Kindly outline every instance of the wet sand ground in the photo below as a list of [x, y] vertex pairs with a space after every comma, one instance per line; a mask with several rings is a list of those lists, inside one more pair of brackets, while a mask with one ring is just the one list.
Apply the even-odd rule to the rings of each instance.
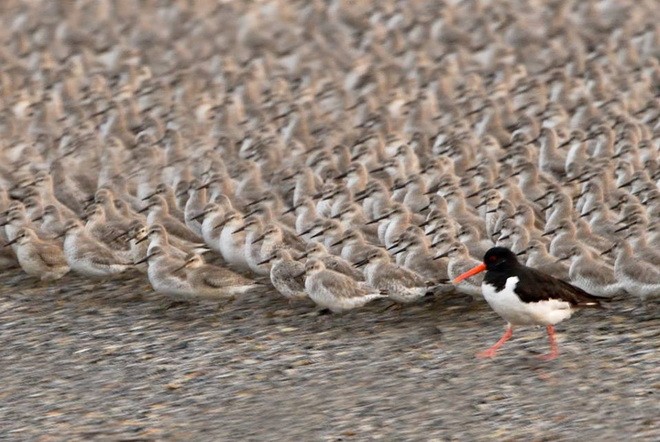
[[222, 308], [212, 303], [180, 304], [167, 309], [168, 299], [152, 292], [141, 278], [95, 286], [75, 276], [68, 276], [54, 286], [40, 288], [18, 270], [1, 276], [0, 311], [2, 378], [0, 425], [4, 438], [19, 440], [97, 439], [240, 440], [600, 440], [658, 440], [660, 322], [651, 314], [628, 311], [636, 304], [630, 300], [616, 304], [612, 310], [584, 311], [558, 326], [561, 356], [553, 362], [541, 362], [534, 356], [548, 350], [544, 329], [521, 329], [494, 360], [477, 360], [474, 353], [494, 343], [503, 331], [504, 322], [484, 304], [454, 296], [396, 310], [378, 302], [344, 316], [318, 316], [312, 305], [290, 305], [275, 294], [244, 298]]

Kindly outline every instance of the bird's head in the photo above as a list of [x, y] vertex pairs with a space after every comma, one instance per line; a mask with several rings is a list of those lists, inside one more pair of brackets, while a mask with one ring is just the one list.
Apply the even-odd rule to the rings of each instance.
[[520, 264], [519, 263], [516, 255], [509, 249], [502, 247], [493, 247], [486, 252], [482, 263], [455, 278], [453, 282], [455, 284], [461, 281], [484, 271], [505, 271]]

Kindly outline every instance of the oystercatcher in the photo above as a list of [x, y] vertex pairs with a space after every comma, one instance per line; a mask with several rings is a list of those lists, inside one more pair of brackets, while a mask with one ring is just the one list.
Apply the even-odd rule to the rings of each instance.
[[479, 273], [485, 270], [486, 272], [482, 285], [482, 294], [492, 309], [508, 322], [508, 327], [501, 339], [490, 348], [477, 354], [477, 357], [488, 358], [494, 357], [497, 351], [512, 335], [514, 326], [525, 325], [545, 325], [548, 335], [551, 348], [551, 352], [540, 357], [545, 360], [555, 359], [559, 353], [555, 335], [554, 325], [570, 317], [574, 309], [585, 307], [600, 307], [600, 298], [592, 295], [577, 287], [532, 268], [519, 263], [516, 256], [511, 250], [501, 247], [493, 247], [485, 253], [484, 262], [453, 279], [454, 284]]

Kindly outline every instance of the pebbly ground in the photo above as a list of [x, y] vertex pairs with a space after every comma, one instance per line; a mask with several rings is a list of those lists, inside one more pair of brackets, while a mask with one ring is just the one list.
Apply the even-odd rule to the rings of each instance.
[[317, 316], [313, 305], [290, 305], [273, 294], [242, 299], [223, 307], [210, 303], [180, 304], [167, 309], [168, 299], [153, 292], [138, 278], [93, 287], [90, 282], [71, 275], [51, 287], [35, 287], [33, 281], [19, 272], [6, 272], [0, 279], [0, 357], [2, 384], [0, 391], [0, 438], [10, 440], [145, 440], [506, 440], [660, 440], [659, 362], [660, 322], [655, 315], [632, 313], [633, 301], [617, 303], [612, 310], [584, 311], [558, 326], [561, 356], [553, 362], [540, 362], [535, 356], [549, 349], [542, 329], [521, 329], [493, 361], [475, 360], [474, 353], [496, 342], [505, 324], [484, 304], [454, 296], [396, 310], [381, 302], [342, 316]]

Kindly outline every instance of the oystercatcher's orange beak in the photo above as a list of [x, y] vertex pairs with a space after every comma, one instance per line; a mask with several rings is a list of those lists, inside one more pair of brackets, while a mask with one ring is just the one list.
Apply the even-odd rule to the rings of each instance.
[[486, 270], [486, 266], [483, 262], [477, 266], [460, 275], [453, 280], [453, 284], [456, 284], [463, 280], [475, 275], [481, 272]]

